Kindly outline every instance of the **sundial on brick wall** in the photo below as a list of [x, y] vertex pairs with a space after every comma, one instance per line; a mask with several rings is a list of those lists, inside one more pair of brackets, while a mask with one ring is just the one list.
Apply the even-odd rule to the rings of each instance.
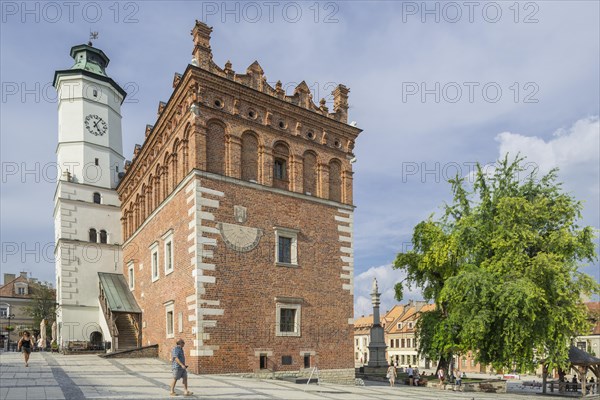
[[[263, 234], [261, 229], [236, 224], [224, 223], [218, 223], [217, 226], [224, 241], [227, 247], [236, 251], [243, 252], [248, 252], [254, 249], [258, 244]], [[237, 222], [244, 223], [247, 219], [247, 212], [245, 207], [238, 206], [234, 206], [234, 215]]]

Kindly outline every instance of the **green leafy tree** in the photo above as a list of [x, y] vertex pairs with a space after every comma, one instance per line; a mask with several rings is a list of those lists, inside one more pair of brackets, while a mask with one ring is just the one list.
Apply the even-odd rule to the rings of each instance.
[[570, 338], [588, 328], [587, 313], [581, 297], [600, 292], [600, 286], [590, 276], [579, 271], [579, 263], [596, 261], [593, 229], [576, 225], [581, 216], [582, 204], [563, 191], [554, 170], [538, 179], [537, 169], [524, 177], [523, 159], [518, 157], [510, 163], [507, 157], [497, 163], [493, 173], [487, 175], [478, 164], [473, 186], [469, 188], [463, 178], [450, 179], [454, 202], [445, 205], [443, 215], [437, 221], [431, 216], [414, 227], [411, 250], [397, 255], [393, 268], [406, 271], [406, 279], [395, 286], [396, 297], [400, 302], [405, 284], [422, 288], [425, 299], [436, 303], [436, 310], [423, 314], [417, 326], [421, 354], [440, 361], [440, 366], [446, 367], [452, 354], [473, 351], [479, 362], [499, 368], [534, 370], [537, 360], [544, 358], [549, 367], [566, 368]]
[[29, 287], [31, 291], [32, 295], [31, 294], [32, 301], [29, 305], [25, 307], [25, 311], [33, 320], [34, 328], [39, 328], [42, 319], [46, 319], [47, 325], [47, 330], [46, 334], [49, 336], [52, 323], [55, 319], [56, 303], [56, 297], [55, 290], [41, 283], [30, 283]]

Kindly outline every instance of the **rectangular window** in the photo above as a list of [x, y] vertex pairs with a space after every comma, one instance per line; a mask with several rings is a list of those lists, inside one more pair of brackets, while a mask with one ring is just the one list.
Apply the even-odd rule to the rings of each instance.
[[280, 311], [280, 332], [295, 332], [295, 320], [296, 310], [292, 309], [282, 308]]
[[587, 348], [587, 343], [584, 341], [580, 341], [579, 343], [578, 341], [576, 346], [583, 351], [588, 351], [586, 350]]
[[260, 357], [260, 369], [267, 369], [267, 361], [268, 357], [267, 354], [261, 354]]
[[99, 166], [99, 159], [97, 158], [95, 158], [95, 165], [98, 166]]
[[298, 230], [294, 229], [278, 227], [274, 227], [275, 233], [275, 252], [276, 264], [279, 264], [283, 266], [298, 266], [298, 246], [297, 242]]
[[462, 359], [462, 367], [466, 367], [467, 365], [467, 360], [464, 356]]
[[152, 245], [151, 250], [151, 270], [152, 282], [153, 282], [159, 279], [159, 260], [158, 243], [156, 242]]
[[6, 318], [8, 315], [8, 308], [6, 308], [2, 307], [1, 309], [0, 307], [0, 318]]
[[390, 347], [393, 348], [394, 346], [394, 341], [392, 338], [390, 341]]
[[25, 288], [23, 287], [18, 287], [17, 290], [17, 294], [21, 295], [25, 295]]
[[134, 268], [134, 264], [133, 263], [129, 263], [128, 267], [128, 271], [129, 285], [130, 290], [134, 290], [135, 286]]
[[395, 347], [398, 348], [400, 347], [400, 339], [396, 339]]
[[278, 262], [291, 264], [291, 253], [292, 239], [287, 237], [280, 236], [278, 239], [279, 243]]
[[413, 322], [409, 322], [408, 325], [408, 329], [413, 329]]
[[173, 338], [174, 336], [174, 304], [172, 301], [168, 303], [167, 304], [165, 308], [166, 316], [166, 337], [169, 338]]
[[286, 355], [288, 356], [282, 356], [282, 365], [292, 365], [292, 356]]
[[274, 179], [285, 180], [287, 179], [285, 164], [285, 160], [279, 159], [275, 159], [274, 162]]
[[165, 276], [173, 271], [174, 264], [173, 237], [173, 230], [171, 229], [161, 236], [164, 241], [164, 260]]
[[301, 310], [301, 304], [286, 304], [276, 303], [276, 336], [301, 336], [300, 330]]
[[[311, 367], [310, 358], [310, 354], [305, 354], [304, 357], [304, 368], [309, 368]], [[357, 352], [356, 354], [356, 358], [357, 360], [359, 356]]]
[[401, 347], [404, 348], [405, 348], [405, 339], [401, 339]]
[[183, 314], [184, 313], [180, 312], [178, 314], [178, 333], [182, 333], [183, 331]]
[[165, 243], [165, 272], [168, 273], [173, 271], [173, 262], [172, 241], [168, 241], [170, 242]]
[[402, 323], [398, 323], [397, 325], [397, 329], [402, 329]]

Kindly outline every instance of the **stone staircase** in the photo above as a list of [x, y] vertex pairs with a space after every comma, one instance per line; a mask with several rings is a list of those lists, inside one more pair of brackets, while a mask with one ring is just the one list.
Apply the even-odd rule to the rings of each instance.
[[116, 326], [119, 332], [118, 339], [118, 350], [128, 350], [137, 348], [136, 332], [134, 327], [127, 315], [120, 315], [116, 320]]

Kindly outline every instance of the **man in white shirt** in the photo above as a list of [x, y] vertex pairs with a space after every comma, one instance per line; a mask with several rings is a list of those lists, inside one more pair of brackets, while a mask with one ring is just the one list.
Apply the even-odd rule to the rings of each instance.
[[409, 385], [412, 386], [413, 386], [414, 371], [410, 364], [407, 369], [407, 372], [409, 380]]

